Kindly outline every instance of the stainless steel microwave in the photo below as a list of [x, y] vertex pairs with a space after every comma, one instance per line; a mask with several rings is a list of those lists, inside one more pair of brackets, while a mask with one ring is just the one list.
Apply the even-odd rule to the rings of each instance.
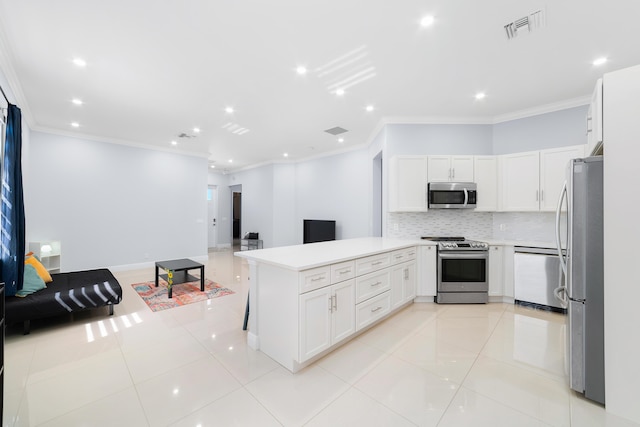
[[464, 208], [471, 209], [476, 208], [477, 198], [477, 186], [475, 183], [463, 182], [432, 182], [428, 184], [428, 209], [434, 209], [439, 208], [443, 209], [456, 208]]

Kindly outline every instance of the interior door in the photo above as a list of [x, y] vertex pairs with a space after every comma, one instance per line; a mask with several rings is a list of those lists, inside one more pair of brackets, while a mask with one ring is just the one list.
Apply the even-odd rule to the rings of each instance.
[[218, 205], [218, 191], [217, 186], [212, 185], [208, 187], [207, 195], [208, 213], [207, 231], [208, 229], [208, 247], [213, 248], [217, 247], [217, 227]]

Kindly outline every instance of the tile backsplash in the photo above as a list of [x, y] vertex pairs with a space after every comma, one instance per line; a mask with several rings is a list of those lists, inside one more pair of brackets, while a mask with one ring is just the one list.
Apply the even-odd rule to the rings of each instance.
[[431, 210], [426, 212], [387, 213], [387, 237], [417, 239], [423, 236], [461, 236], [479, 239], [554, 242], [555, 236], [555, 214], [544, 212], [524, 212], [520, 213], [502, 212], [476, 212], [469, 210]]

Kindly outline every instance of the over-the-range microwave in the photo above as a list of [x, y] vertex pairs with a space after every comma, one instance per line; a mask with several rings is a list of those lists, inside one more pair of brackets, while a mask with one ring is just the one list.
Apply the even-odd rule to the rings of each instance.
[[439, 208], [443, 209], [456, 208], [476, 208], [477, 198], [477, 186], [475, 183], [463, 182], [430, 182], [428, 185], [428, 209], [434, 209]]

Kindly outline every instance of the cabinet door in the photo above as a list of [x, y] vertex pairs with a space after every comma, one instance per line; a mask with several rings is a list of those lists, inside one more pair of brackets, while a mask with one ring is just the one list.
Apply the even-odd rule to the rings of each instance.
[[420, 246], [417, 266], [418, 274], [418, 278], [416, 286], [416, 293], [418, 297], [432, 296], [436, 296], [437, 282], [437, 263], [436, 246], [428, 245], [430, 246]]
[[390, 161], [389, 182], [389, 193], [390, 203], [389, 210], [393, 212], [427, 211], [427, 206], [426, 188], [427, 182], [427, 158], [424, 156], [396, 156]]
[[585, 145], [573, 146], [556, 149], [542, 150], [540, 154], [540, 211], [555, 211], [563, 184], [566, 178], [566, 171], [568, 163], [571, 159], [584, 157]]
[[477, 185], [477, 204], [476, 211], [498, 211], [498, 190], [497, 167], [497, 158], [494, 156], [476, 156], [474, 159], [474, 181]]
[[391, 274], [390, 278], [391, 282], [391, 310], [396, 308], [403, 304], [404, 300], [404, 272], [405, 268], [403, 263], [392, 267], [391, 270]]
[[504, 294], [503, 273], [503, 247], [491, 245], [489, 249], [489, 290], [488, 292], [489, 296], [501, 296]]
[[403, 302], [407, 302], [415, 300], [416, 295], [416, 286], [417, 282], [416, 267], [416, 262], [409, 262], [404, 264], [403, 273]]
[[452, 173], [450, 161], [450, 156], [428, 156], [428, 182], [446, 182], [451, 180], [451, 173]]
[[474, 182], [474, 163], [473, 156], [451, 156], [451, 181], [460, 182]]
[[502, 163], [503, 206], [503, 210], [508, 211], [539, 211], [539, 152], [535, 152], [530, 152], [507, 155], [503, 156]]
[[300, 361], [304, 361], [308, 359], [330, 347], [331, 343], [331, 320], [332, 310], [331, 287], [326, 287], [300, 295]]
[[355, 332], [355, 280], [352, 279], [333, 286], [332, 287], [333, 306], [332, 319], [332, 337], [331, 344], [334, 344], [346, 338]]
[[503, 296], [511, 298], [514, 298], [514, 246], [503, 246], [503, 278], [504, 290]]

